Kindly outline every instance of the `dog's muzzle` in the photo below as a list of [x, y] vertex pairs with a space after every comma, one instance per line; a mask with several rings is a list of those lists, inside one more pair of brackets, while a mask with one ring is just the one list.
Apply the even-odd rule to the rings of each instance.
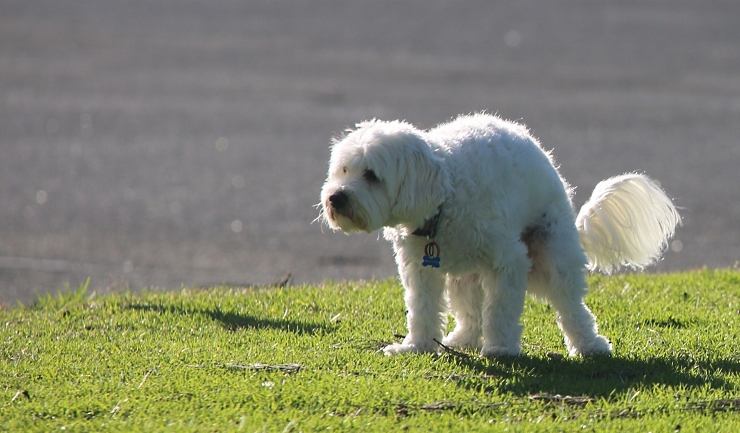
[[337, 191], [328, 197], [328, 201], [332, 209], [337, 213], [341, 215], [345, 215], [350, 201], [348, 196], [345, 192], [341, 191]]
[[347, 192], [339, 190], [333, 193], [326, 199], [325, 206], [326, 212], [328, 219], [338, 226], [343, 232], [348, 232], [365, 229], [366, 225], [363, 218], [357, 214], [357, 209], [353, 208], [351, 196]]

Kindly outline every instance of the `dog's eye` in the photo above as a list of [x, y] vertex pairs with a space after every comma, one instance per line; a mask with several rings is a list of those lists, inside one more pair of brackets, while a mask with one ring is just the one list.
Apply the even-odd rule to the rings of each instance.
[[348, 170], [346, 166], [344, 167], [342, 167], [342, 173], [345, 174], [349, 171]]
[[366, 170], [363, 174], [363, 179], [368, 183], [375, 183], [379, 182], [379, 179], [374, 172], [374, 171], [370, 170]]

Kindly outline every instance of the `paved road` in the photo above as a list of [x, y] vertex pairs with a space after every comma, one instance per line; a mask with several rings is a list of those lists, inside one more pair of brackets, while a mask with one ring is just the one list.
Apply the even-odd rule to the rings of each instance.
[[30, 301], [38, 294], [80, 284], [89, 276], [91, 288], [101, 291], [150, 286], [168, 288], [224, 282], [266, 284], [292, 272], [294, 283], [395, 275], [390, 247], [376, 235], [344, 236], [311, 223], [325, 173], [329, 140], [349, 125], [366, 118], [405, 119], [427, 128], [461, 113], [484, 110], [526, 122], [547, 148], [553, 148], [566, 178], [577, 187], [576, 203], [580, 207], [598, 180], [627, 171], [642, 170], [658, 179], [684, 210], [685, 223], [656, 271], [733, 266], [740, 257], [740, 190], [737, 186], [740, 146], [740, 3], [736, 1], [577, 1], [457, 2], [448, 0], [306, 1], [56, 0], [7, 0], [0, 7], [0, 302]]

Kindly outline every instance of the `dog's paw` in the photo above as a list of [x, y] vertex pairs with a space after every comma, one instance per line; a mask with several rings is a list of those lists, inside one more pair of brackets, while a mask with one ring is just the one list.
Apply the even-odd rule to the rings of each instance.
[[456, 330], [445, 336], [442, 342], [445, 346], [457, 348], [463, 348], [480, 349], [482, 346], [482, 337], [480, 334], [471, 332], [463, 332]]
[[386, 356], [391, 356], [409, 353], [429, 353], [438, 351], [436, 345], [434, 346], [425, 344], [403, 343], [395, 343], [385, 347], [383, 351]]
[[481, 356], [491, 359], [496, 358], [511, 357], [515, 357], [521, 355], [521, 349], [518, 345], [514, 346], [488, 345], [484, 345], [480, 353]]
[[581, 344], [580, 347], [569, 347], [569, 356], [578, 356], [611, 355], [613, 350], [612, 345], [606, 337], [599, 335], [597, 335], [595, 339], [586, 344]]

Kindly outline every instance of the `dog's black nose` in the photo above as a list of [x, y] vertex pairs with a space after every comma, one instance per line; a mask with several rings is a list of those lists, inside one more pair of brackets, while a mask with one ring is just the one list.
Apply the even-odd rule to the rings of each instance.
[[346, 193], [342, 191], [339, 191], [332, 194], [329, 198], [329, 202], [334, 209], [338, 211], [341, 210], [347, 206], [349, 202], [349, 198]]

